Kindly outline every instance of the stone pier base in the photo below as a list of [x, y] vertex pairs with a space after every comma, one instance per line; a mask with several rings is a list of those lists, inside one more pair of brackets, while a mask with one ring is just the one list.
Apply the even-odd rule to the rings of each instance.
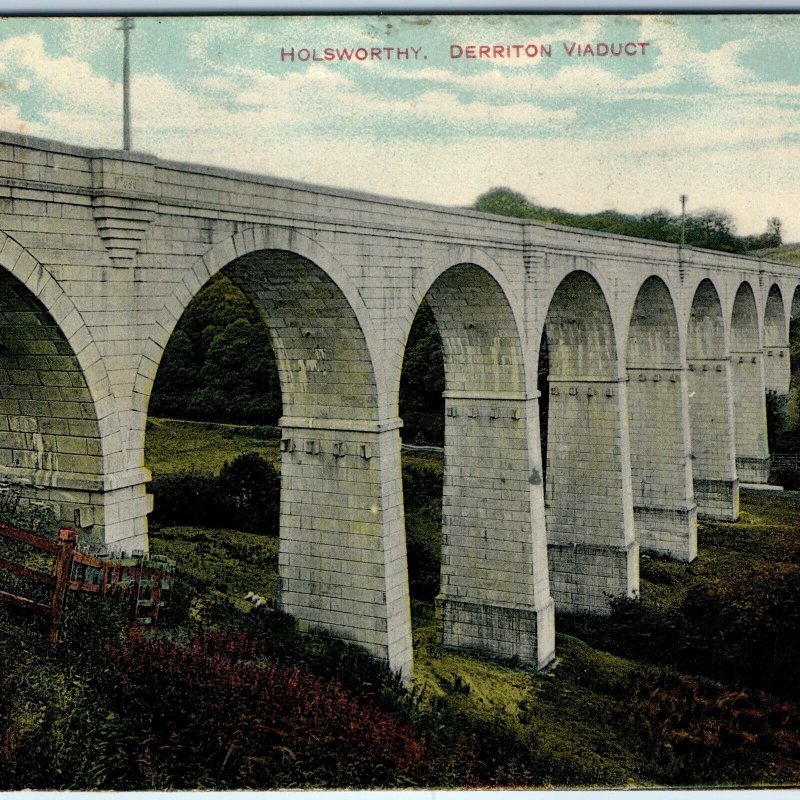
[[738, 478], [741, 483], [765, 484], [769, 483], [769, 476], [771, 468], [771, 457], [756, 457], [736, 456], [736, 466]]
[[694, 478], [694, 492], [697, 503], [699, 519], [709, 519], [721, 521], [736, 521], [739, 516], [739, 479], [727, 480], [706, 480]]
[[697, 557], [697, 505], [692, 505], [685, 508], [634, 507], [634, 517], [637, 534], [640, 540], [640, 547], [642, 552], [668, 556], [683, 562], [691, 562]]
[[638, 590], [639, 576], [639, 544], [634, 542], [624, 546], [576, 544], [569, 543], [563, 544], [552, 543], [548, 545], [548, 553], [552, 594], [558, 610], [572, 613], [585, 612], [606, 615], [610, 613], [610, 602], [613, 598], [623, 596], [634, 597]]
[[475, 603], [440, 595], [436, 598], [436, 623], [438, 637], [444, 647], [502, 658], [516, 658], [523, 664], [542, 669], [554, 659], [554, 606], [552, 600], [539, 609], [483, 603]]

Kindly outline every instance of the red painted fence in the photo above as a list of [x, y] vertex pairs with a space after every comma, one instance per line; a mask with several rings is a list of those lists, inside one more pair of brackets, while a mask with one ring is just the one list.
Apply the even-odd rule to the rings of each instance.
[[[0, 601], [29, 610], [49, 618], [49, 640], [54, 643], [58, 641], [69, 591], [82, 591], [116, 598], [123, 604], [130, 619], [138, 624], [152, 625], [157, 622], [160, 611], [164, 609], [174, 582], [175, 564], [169, 558], [140, 556], [124, 559], [108, 559], [92, 556], [77, 550], [77, 534], [72, 528], [60, 529], [58, 541], [0, 523], [0, 539], [23, 544], [28, 554], [53, 556], [54, 562], [49, 572], [34, 568], [0, 556], [0, 577], [15, 576], [14, 589], [0, 588]], [[42, 596], [43, 589], [48, 598], [46, 603]]]

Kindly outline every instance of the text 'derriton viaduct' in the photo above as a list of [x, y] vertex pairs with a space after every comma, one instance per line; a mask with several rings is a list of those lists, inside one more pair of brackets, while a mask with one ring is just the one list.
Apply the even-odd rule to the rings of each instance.
[[[554, 609], [605, 613], [612, 598], [637, 594], [640, 551], [694, 559], [697, 518], [732, 520], [738, 516], [739, 483], [766, 483], [769, 470], [764, 392], [789, 393], [788, 331], [800, 269], [784, 264], [296, 183], [114, 151], [92, 150], [2, 133], [0, 159], [0, 480], [16, 488], [23, 502], [44, 502], [79, 529], [81, 541], [117, 551], [147, 549], [148, 479], [143, 453], [149, 398], [163, 352], [182, 313], [207, 281], [222, 271], [255, 305], [269, 330], [280, 374], [282, 407], [279, 605], [301, 625], [358, 643], [408, 677], [413, 669], [400, 460], [402, 421], [398, 415], [398, 392], [406, 339], [420, 304], [427, 300], [442, 336], [446, 372], [442, 572], [436, 613], [443, 644], [545, 666], [554, 656]], [[548, 347], [546, 458], [540, 441], [537, 365], [543, 336]]]

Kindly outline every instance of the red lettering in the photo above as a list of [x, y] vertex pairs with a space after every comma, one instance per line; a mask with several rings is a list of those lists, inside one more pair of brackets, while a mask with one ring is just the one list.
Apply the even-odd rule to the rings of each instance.
[[625, 53], [628, 55], [636, 55], [637, 51], [637, 46], [634, 42], [630, 42], [625, 44]]
[[461, 58], [463, 55], [463, 48], [458, 45], [450, 45], [450, 55], [451, 59]]
[[298, 51], [297, 56], [298, 60], [303, 61], [308, 61], [311, 56], [310, 52], [307, 48], [303, 48]]
[[469, 58], [474, 59], [477, 57], [475, 51], [475, 45], [468, 45], [465, 49], [466, 57]]
[[479, 57], [484, 58], [490, 58], [490, 47], [482, 44], [479, 48]]
[[355, 56], [357, 60], [361, 61], [365, 61], [368, 57], [368, 51], [364, 48], [358, 48], [355, 52]]
[[370, 52], [370, 55], [371, 59], [376, 60], [381, 60], [381, 49], [379, 48], [372, 48]]
[[288, 51], [282, 47], [281, 50], [281, 61], [285, 61], [287, 58], [291, 61], [294, 61], [295, 56], [295, 52], [293, 48], [290, 48]]
[[501, 45], [494, 45], [493, 50], [493, 54], [494, 58], [504, 58], [504, 47]]

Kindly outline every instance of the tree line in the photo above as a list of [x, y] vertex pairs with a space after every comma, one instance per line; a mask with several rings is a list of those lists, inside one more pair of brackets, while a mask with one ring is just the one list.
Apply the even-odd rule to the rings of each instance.
[[557, 208], [544, 207], [520, 193], [505, 187], [496, 187], [483, 194], [475, 201], [473, 208], [483, 212], [534, 220], [555, 224], [665, 242], [680, 243], [682, 226], [686, 245], [740, 254], [752, 253], [759, 250], [778, 247], [782, 244], [782, 223], [778, 217], [768, 218], [765, 233], [755, 236], [737, 236], [734, 217], [722, 209], [705, 209], [681, 218], [662, 209], [648, 211], [638, 215], [609, 210], [588, 214], [576, 214]]

